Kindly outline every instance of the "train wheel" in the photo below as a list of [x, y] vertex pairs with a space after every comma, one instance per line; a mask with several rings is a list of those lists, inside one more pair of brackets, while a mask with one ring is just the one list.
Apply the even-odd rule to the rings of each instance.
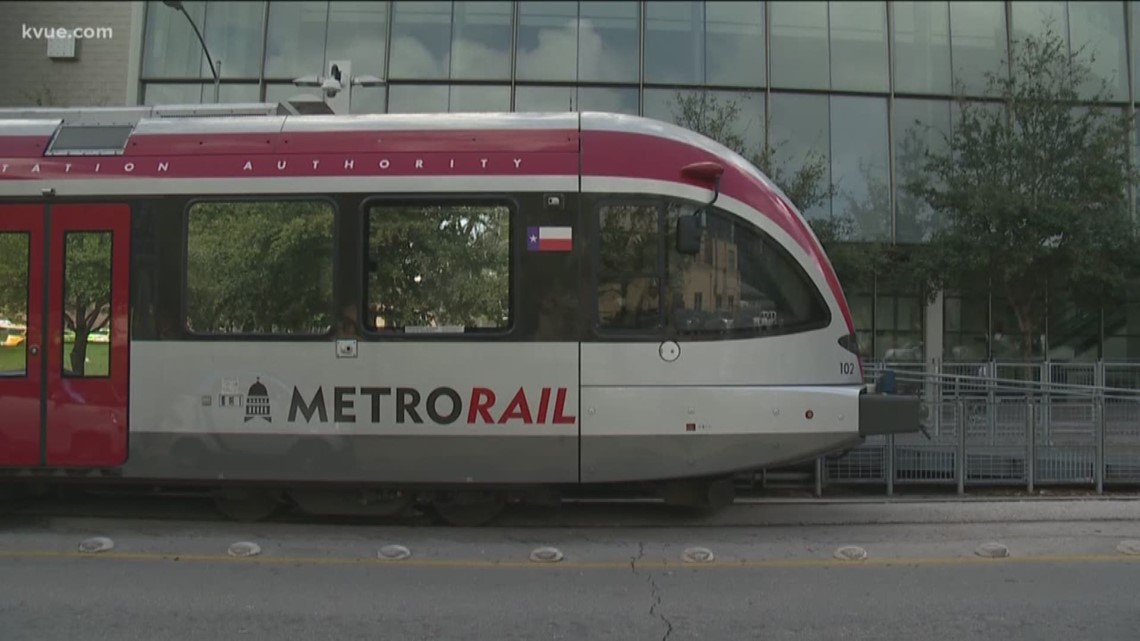
[[661, 487], [661, 496], [667, 505], [703, 512], [715, 512], [725, 508], [733, 503], [735, 499], [735, 492], [732, 477], [712, 479], [692, 479], [664, 483]]
[[413, 494], [397, 490], [356, 492], [352, 491], [324, 490], [297, 490], [289, 492], [289, 497], [298, 508], [307, 514], [316, 515], [389, 517], [401, 515], [411, 507], [416, 498]]
[[17, 496], [16, 488], [11, 486], [0, 486], [0, 515], [6, 514], [13, 509]]
[[461, 491], [463, 492], [443, 493], [436, 495], [431, 504], [437, 515], [445, 522], [451, 525], [465, 527], [475, 527], [484, 525], [491, 522], [503, 512], [507, 503], [506, 497], [503, 493], [487, 492]]
[[243, 489], [228, 489], [220, 491], [214, 497], [216, 509], [223, 515], [232, 520], [242, 522], [255, 522], [264, 520], [270, 517], [280, 508], [282, 501], [279, 493], [267, 490], [241, 488]]

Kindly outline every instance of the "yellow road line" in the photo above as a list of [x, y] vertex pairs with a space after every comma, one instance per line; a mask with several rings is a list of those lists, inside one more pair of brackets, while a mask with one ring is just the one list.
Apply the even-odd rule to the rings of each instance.
[[[469, 569], [508, 569], [531, 568], [554, 569], [589, 569], [630, 570], [632, 561], [619, 561], [539, 563], [526, 561], [464, 560], [410, 558], [402, 560], [390, 560], [366, 557], [277, 557], [273, 556], [239, 557], [217, 554], [197, 554], [109, 552], [94, 554], [69, 551], [35, 550], [0, 550], [0, 559], [91, 559], [145, 561], [176, 561], [181, 562], [314, 565], [356, 565], [424, 568]], [[762, 559], [700, 563], [684, 563], [678, 560], [642, 560], [635, 563], [638, 569], [763, 569], [768, 568], [785, 569], [992, 564], [1010, 563], [1023, 564], [1127, 562], [1140, 561], [1140, 557], [1121, 554], [1089, 554], [1085, 555], [1045, 555], [997, 558], [983, 558], [978, 556], [870, 558], [859, 561], [844, 561], [828, 558], [796, 559]]]

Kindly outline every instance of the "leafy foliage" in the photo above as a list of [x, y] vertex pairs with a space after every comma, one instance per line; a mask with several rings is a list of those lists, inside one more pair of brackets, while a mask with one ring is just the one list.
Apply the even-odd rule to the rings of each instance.
[[[1051, 32], [1015, 43], [1010, 76], [987, 73], [988, 93], [1000, 97], [1001, 107], [959, 100], [960, 111], [945, 152], [927, 152], [922, 173], [906, 182], [905, 191], [927, 203], [938, 223], [931, 229], [929, 246], [917, 266], [932, 291], [972, 283], [988, 283], [995, 295], [1005, 297], [1015, 314], [1023, 340], [1023, 356], [1031, 357], [1033, 337], [1041, 332], [1047, 293], [1060, 290], [1091, 306], [1120, 300], [1129, 274], [1136, 273], [1140, 258], [1126, 193], [1136, 178], [1127, 158], [1133, 131], [1129, 116], [1098, 105], [1078, 106], [1078, 88], [1091, 86], [1091, 73], [1080, 51], [1070, 52], [1064, 39]], [[1103, 82], [1092, 101], [1104, 101], [1109, 91]]]
[[0, 233], [0, 317], [14, 322], [26, 320], [28, 298], [28, 235], [21, 233]]
[[506, 207], [491, 205], [407, 206], [375, 206], [368, 212], [370, 273], [368, 284], [368, 306], [371, 317], [382, 319], [382, 328], [431, 327], [458, 326], [468, 328], [495, 328], [507, 325], [510, 311], [509, 211]]
[[187, 294], [188, 323], [194, 331], [213, 333], [238, 333], [257, 332], [276, 333], [319, 332], [329, 328], [332, 294], [333, 209], [326, 203], [309, 201], [200, 203], [193, 206], [189, 215]]
[[68, 371], [81, 377], [86, 371], [88, 338], [90, 334], [108, 327], [111, 321], [112, 234], [108, 232], [72, 232], [65, 235], [64, 308], [64, 329], [74, 332], [75, 338], [69, 359], [70, 363]]

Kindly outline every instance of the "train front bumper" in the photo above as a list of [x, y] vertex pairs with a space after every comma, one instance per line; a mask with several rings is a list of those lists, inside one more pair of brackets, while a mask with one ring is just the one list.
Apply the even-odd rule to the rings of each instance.
[[922, 400], [917, 396], [887, 394], [871, 390], [859, 395], [859, 434], [864, 437], [878, 435], [901, 434], [918, 432], [922, 430], [926, 412]]

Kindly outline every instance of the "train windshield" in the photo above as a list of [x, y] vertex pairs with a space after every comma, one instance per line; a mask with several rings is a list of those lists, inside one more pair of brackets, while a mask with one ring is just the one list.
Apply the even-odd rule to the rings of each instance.
[[600, 258], [598, 276], [598, 318], [602, 327], [620, 330], [648, 329], [666, 324], [686, 333], [729, 333], [758, 335], [802, 331], [828, 326], [831, 313], [816, 287], [791, 255], [764, 232], [744, 220], [716, 207], [708, 208], [698, 255], [685, 255], [676, 250], [674, 241], [678, 218], [692, 214], [700, 204], [685, 201], [671, 200], [632, 204], [604, 204], [599, 208]]

